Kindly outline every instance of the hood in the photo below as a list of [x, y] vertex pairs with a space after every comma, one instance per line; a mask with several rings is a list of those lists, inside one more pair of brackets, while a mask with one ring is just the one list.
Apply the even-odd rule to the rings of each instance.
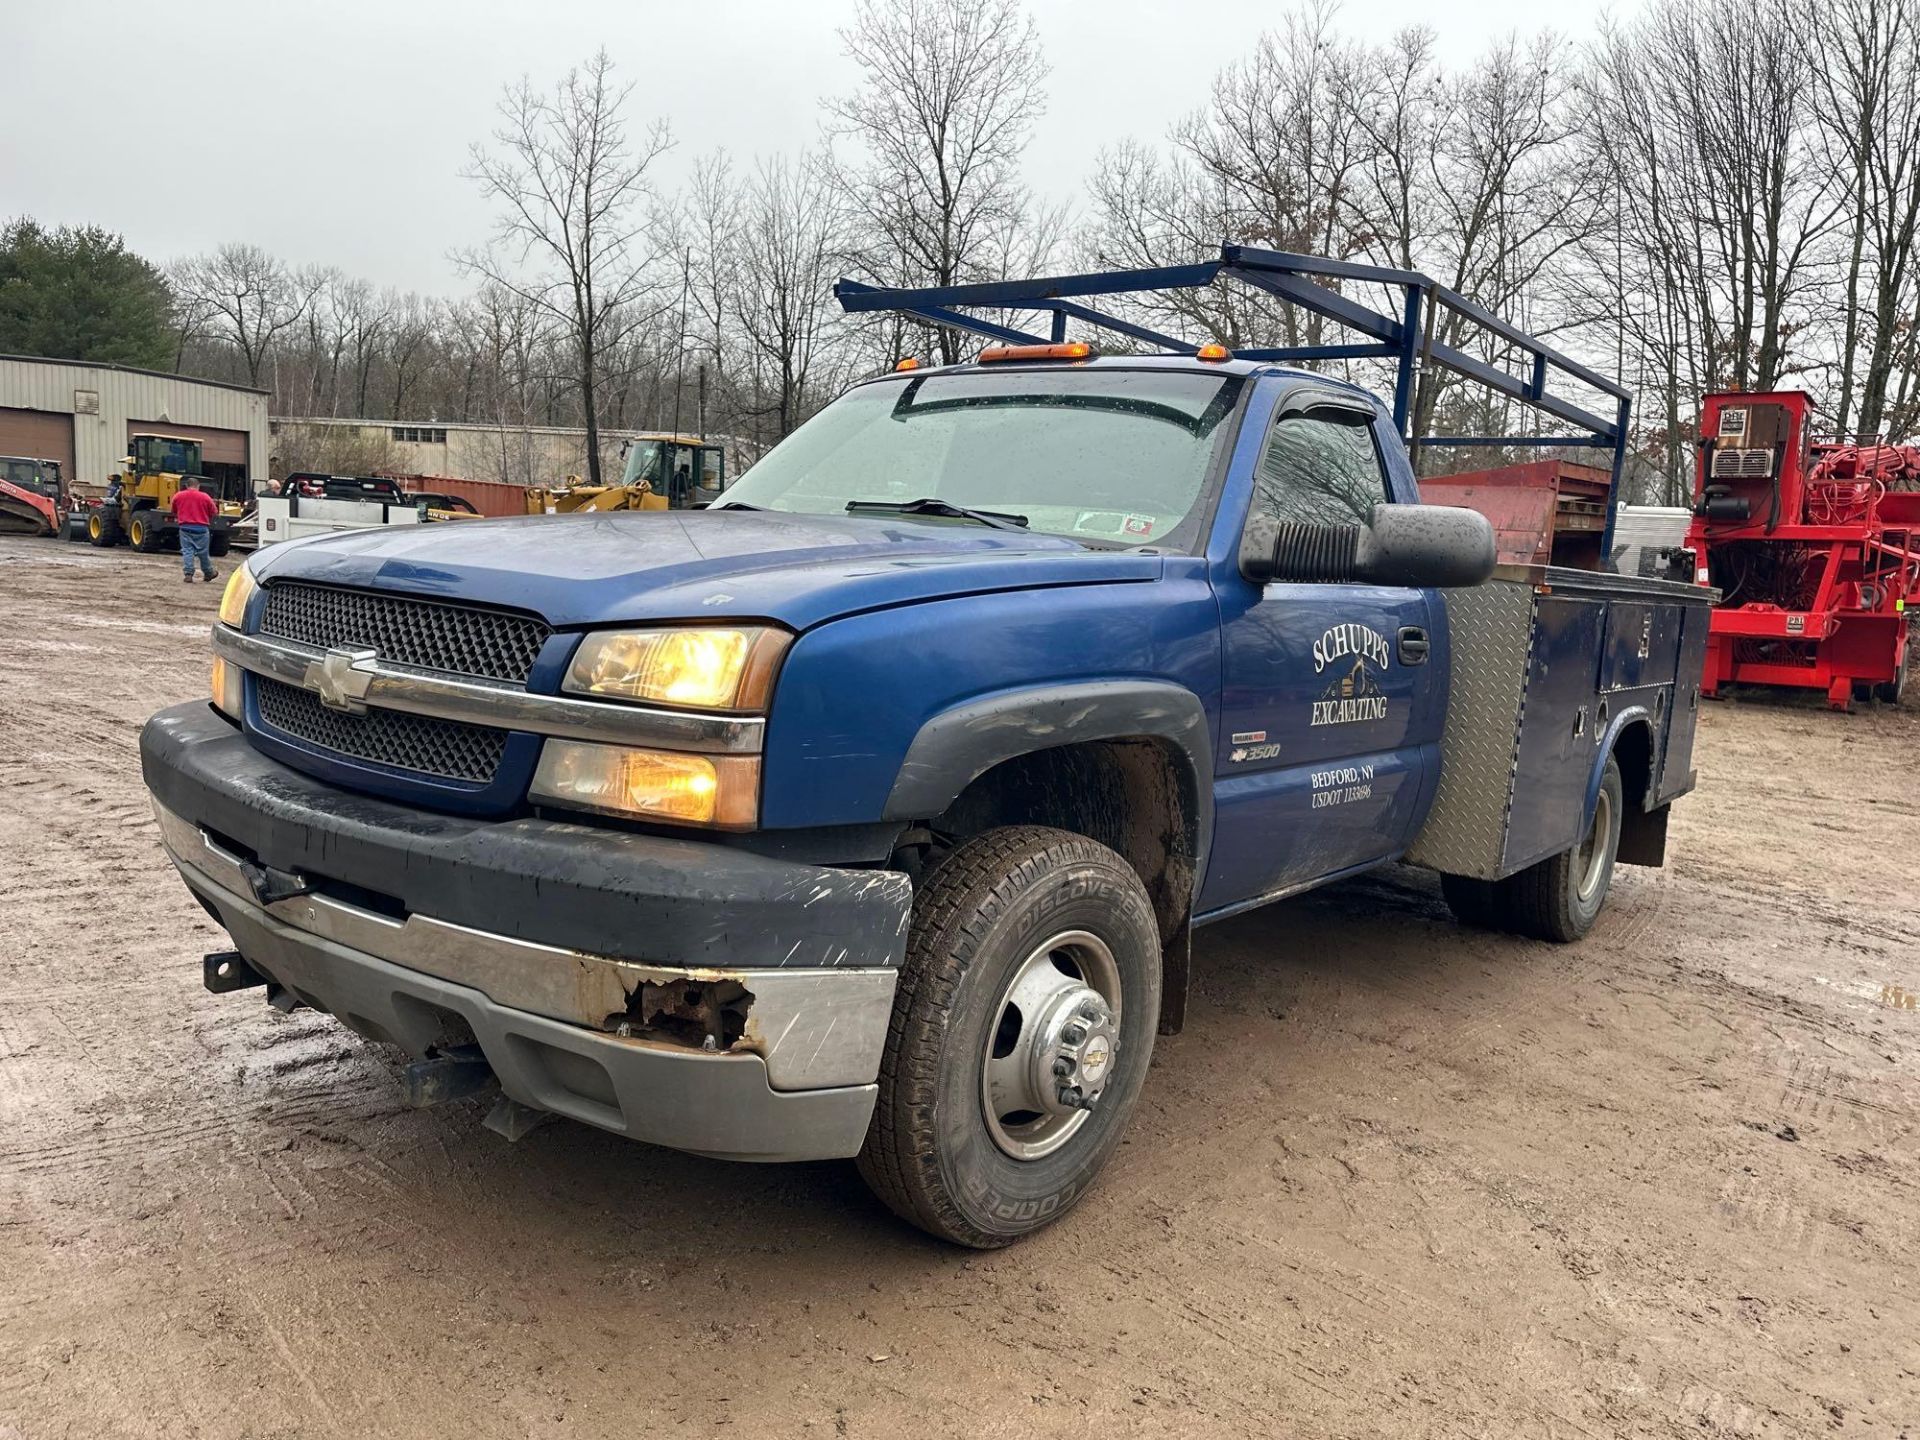
[[1156, 579], [1162, 558], [1136, 552], [1097, 551], [1060, 537], [941, 522], [720, 510], [544, 516], [347, 532], [272, 548], [258, 556], [254, 568], [263, 579], [292, 578], [532, 610], [559, 627], [716, 617], [776, 620], [798, 631], [843, 614], [956, 595], [1020, 588]]

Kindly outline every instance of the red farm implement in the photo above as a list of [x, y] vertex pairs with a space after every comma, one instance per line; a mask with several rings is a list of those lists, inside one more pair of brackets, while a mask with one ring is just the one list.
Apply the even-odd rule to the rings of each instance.
[[1910, 606], [1920, 605], [1920, 447], [1865, 443], [1814, 443], [1809, 440], [1810, 398], [1802, 392], [1708, 395], [1703, 404], [1693, 519], [1687, 535], [1699, 582], [1719, 587], [1723, 595], [1712, 615], [1703, 688], [1709, 696], [1732, 682], [1823, 690], [1831, 707], [1846, 711], [1857, 698], [1899, 703], [1904, 678]]

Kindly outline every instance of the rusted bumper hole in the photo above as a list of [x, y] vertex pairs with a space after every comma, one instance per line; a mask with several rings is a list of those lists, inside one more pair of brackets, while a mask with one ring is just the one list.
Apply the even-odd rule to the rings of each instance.
[[603, 1025], [618, 1034], [670, 1042], [711, 1051], [728, 1051], [744, 1039], [748, 1012], [754, 998], [744, 985], [734, 980], [707, 981], [678, 979], [664, 982], [641, 981], [630, 991], [626, 1011], [608, 1016]]

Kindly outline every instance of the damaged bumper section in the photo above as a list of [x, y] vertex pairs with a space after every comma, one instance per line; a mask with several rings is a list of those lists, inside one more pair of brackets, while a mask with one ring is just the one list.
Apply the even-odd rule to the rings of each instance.
[[835, 1158], [856, 1154], [866, 1133], [912, 898], [905, 875], [792, 864], [713, 844], [529, 818], [489, 822], [427, 812], [337, 789], [266, 758], [203, 702], [159, 713], [141, 734], [143, 769], [170, 858], [278, 1004], [306, 1003], [419, 1059], [479, 1053], [508, 1099], [659, 1145], [754, 1161]]

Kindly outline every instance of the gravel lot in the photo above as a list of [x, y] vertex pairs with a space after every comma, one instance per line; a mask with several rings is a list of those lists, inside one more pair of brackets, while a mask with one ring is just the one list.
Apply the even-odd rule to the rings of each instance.
[[224, 943], [162, 860], [137, 771], [136, 727], [153, 709], [203, 692], [216, 586], [183, 587], [168, 559], [0, 538], [0, 883], [9, 953], [0, 970], [0, 1440], [65, 1436], [1055, 1435], [1920, 1435], [1920, 880], [1920, 709], [1846, 716], [1752, 700], [1709, 707], [1699, 749], [1701, 790], [1679, 806], [1667, 871], [1626, 870], [1594, 935], [1565, 949], [1456, 930], [1429, 879], [1409, 871], [1349, 884], [1202, 932], [1189, 1028], [1161, 1046], [1130, 1140], [1094, 1195], [1065, 1223], [1009, 1251], [981, 1256], [944, 1248], [891, 1220], [844, 1164], [755, 1169], [654, 1151], [561, 1122], [511, 1146], [482, 1128], [479, 1102], [417, 1113], [400, 1107], [394, 1059], [319, 1016], [201, 989], [198, 956]]

